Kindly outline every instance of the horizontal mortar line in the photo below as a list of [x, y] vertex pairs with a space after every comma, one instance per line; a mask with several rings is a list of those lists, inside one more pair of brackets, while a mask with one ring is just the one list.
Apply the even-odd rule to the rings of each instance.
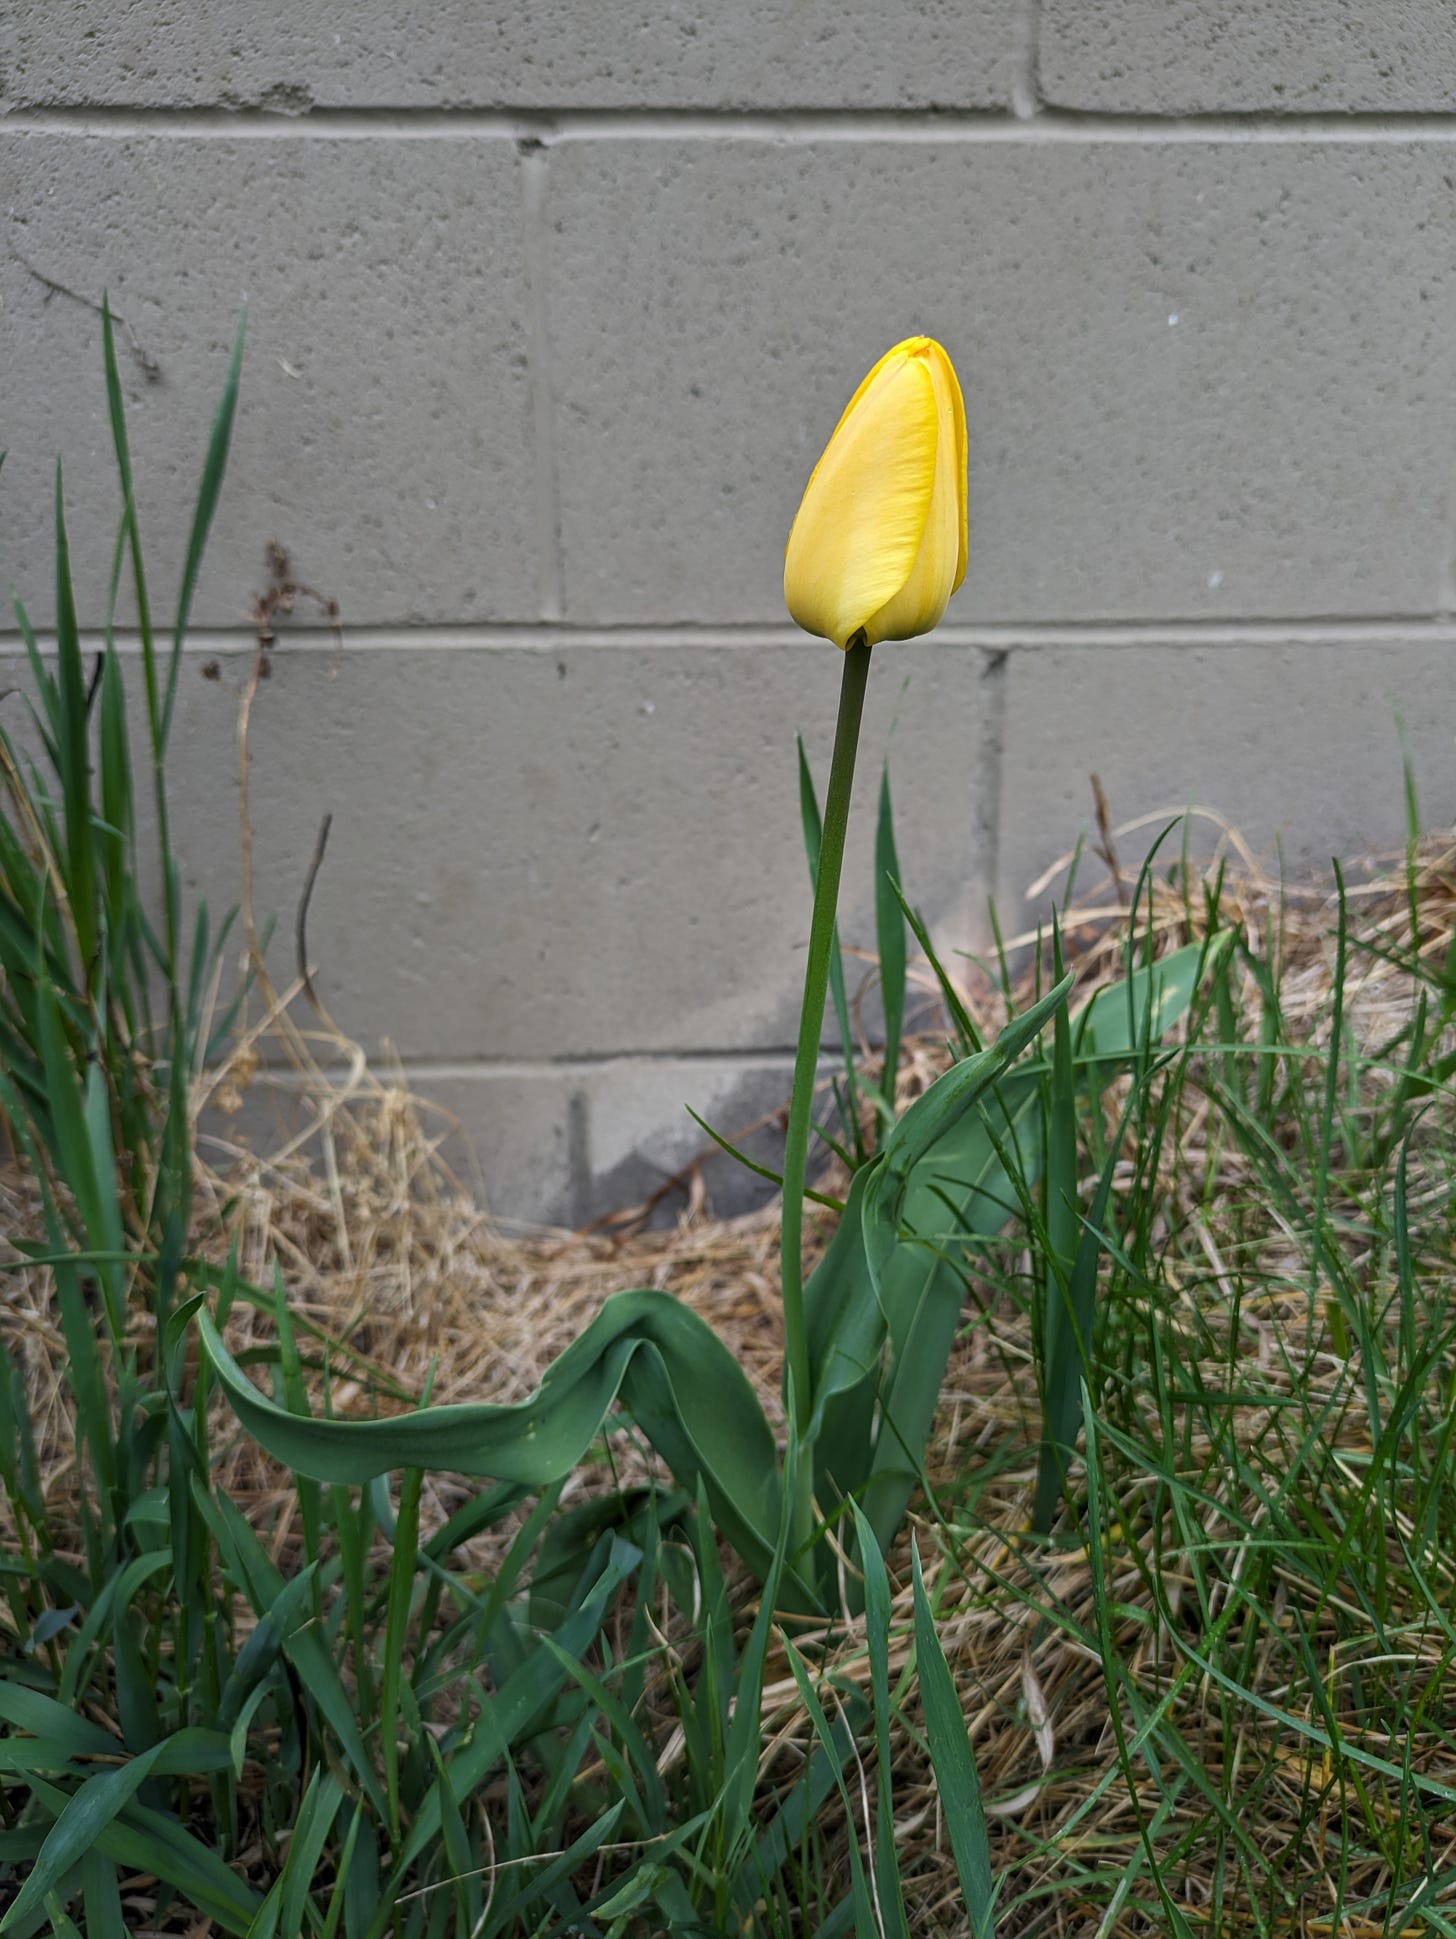
[[369, 108], [320, 107], [296, 114], [224, 108], [53, 108], [0, 114], [0, 135], [78, 135], [108, 138], [234, 139], [425, 140], [505, 139], [553, 145], [575, 141], [703, 139], [772, 142], [906, 143], [932, 145], [990, 142], [1153, 143], [1456, 143], [1456, 113], [1359, 111], [1278, 115], [1255, 111], [1133, 114], [1045, 108], [1028, 118], [1008, 109], [780, 108], [458, 108], [381, 106]]
[[[689, 1049], [628, 1049], [587, 1053], [569, 1053], [553, 1058], [480, 1057], [463, 1059], [422, 1055], [409, 1057], [390, 1067], [376, 1060], [368, 1063], [368, 1075], [387, 1086], [398, 1071], [407, 1079], [517, 1078], [603, 1071], [631, 1063], [656, 1065], [685, 1064], [710, 1068], [753, 1066], [792, 1071], [795, 1047], [734, 1049], [714, 1046]], [[310, 1080], [290, 1064], [271, 1064], [264, 1058], [257, 1068], [270, 1079], [288, 1077], [288, 1088], [307, 1088]], [[320, 1073], [331, 1082], [349, 1075], [349, 1066], [320, 1066]], [[827, 1043], [821, 1048], [821, 1062], [833, 1063], [840, 1053]]]
[[[673, 622], [611, 626], [551, 621], [454, 625], [344, 625], [342, 649], [334, 632], [322, 627], [286, 624], [279, 628], [271, 650], [279, 659], [300, 655], [349, 656], [364, 652], [532, 651], [543, 655], [576, 649], [651, 651], [811, 647], [811, 637], [790, 626], [761, 623]], [[1268, 618], [990, 622], [941, 625], [926, 643], [933, 647], [998, 653], [1075, 645], [1095, 646], [1340, 645], [1395, 643], [1456, 645], [1456, 620], [1444, 615], [1415, 613], [1404, 615]], [[254, 651], [256, 635], [242, 628], [192, 629], [185, 648], [190, 656], [229, 657]], [[135, 632], [117, 632], [114, 642], [122, 656], [140, 655], [140, 640]], [[0, 652], [19, 655], [24, 651], [20, 633], [0, 630]], [[97, 652], [104, 642], [100, 631], [82, 629], [83, 650]], [[899, 654], [920, 642], [888, 644], [882, 651]], [[38, 637], [49, 646], [55, 634], [42, 628]], [[159, 638], [159, 652], [167, 651], [166, 638]]]

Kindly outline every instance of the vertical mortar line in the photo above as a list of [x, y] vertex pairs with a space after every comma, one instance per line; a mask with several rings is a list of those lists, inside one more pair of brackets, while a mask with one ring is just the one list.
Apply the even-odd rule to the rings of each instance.
[[546, 203], [549, 156], [543, 140], [530, 134], [516, 141], [521, 171], [531, 401], [534, 451], [534, 486], [539, 614], [542, 620], [560, 620], [564, 611], [560, 508], [555, 448], [550, 356]]
[[593, 1175], [590, 1141], [589, 1105], [586, 1092], [575, 1088], [570, 1094], [567, 1107], [567, 1199], [570, 1221], [575, 1227], [587, 1223], [594, 1213], [592, 1205]]
[[1453, 520], [1453, 509], [1451, 493], [1443, 493], [1441, 501], [1441, 516], [1444, 529], [1444, 539], [1437, 572], [1437, 618], [1449, 621], [1456, 613], [1456, 524]]
[[1021, 0], [1017, 26], [1017, 62], [1011, 84], [1011, 105], [1014, 115], [1021, 120], [1032, 120], [1039, 114], [1043, 106], [1039, 77], [1039, 37], [1041, 0]]
[[[984, 870], [979, 893], [982, 905], [998, 891], [1001, 842], [1004, 807], [1002, 796], [1004, 740], [1007, 708], [1007, 674], [1012, 648], [982, 651], [983, 664], [980, 679], [982, 702], [980, 783], [975, 809], [976, 852]], [[973, 910], [973, 923], [986, 916], [985, 906]]]

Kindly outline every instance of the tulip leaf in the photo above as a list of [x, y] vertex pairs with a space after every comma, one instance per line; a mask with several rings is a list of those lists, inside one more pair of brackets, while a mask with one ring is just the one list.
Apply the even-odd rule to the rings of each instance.
[[[825, 1512], [854, 1497], [882, 1550], [892, 1538], [916, 1479], [961, 1312], [967, 1254], [1003, 1227], [1041, 1170], [1044, 1061], [1007, 1068], [1066, 1000], [1069, 976], [1006, 1028], [990, 1047], [956, 1063], [894, 1125], [879, 1156], [855, 1174], [841, 1224], [804, 1292], [813, 1390], [808, 1445], [816, 1496]], [[272, 1455], [302, 1475], [338, 1485], [359, 1485], [392, 1469], [454, 1470], [535, 1491], [569, 1475], [621, 1406], [691, 1494], [704, 1488], [715, 1524], [761, 1581], [770, 1577], [780, 1536], [782, 1486], [773, 1433], [738, 1362], [706, 1322], [667, 1293], [649, 1289], [616, 1294], [549, 1369], [534, 1395], [515, 1403], [432, 1406], [394, 1418], [351, 1421], [317, 1418], [281, 1407], [246, 1378], [204, 1310], [196, 1318], [204, 1355], [243, 1424]], [[1077, 1083], [1101, 1085], [1150, 1046], [1186, 1007], [1216, 944], [1183, 950], [1098, 993], [1068, 1026]], [[784, 1591], [804, 1608], [820, 1599], [792, 1568], [784, 1569]], [[1079, 1302], [1089, 1299], [1096, 1251], [1076, 1261]]]
[[[987, 1051], [958, 1063], [903, 1115], [879, 1159], [855, 1177], [845, 1215], [805, 1290], [815, 1390], [815, 1494], [826, 1514], [847, 1498], [858, 1500], [882, 1550], [892, 1540], [916, 1481], [965, 1298], [966, 1260], [978, 1244], [1000, 1233], [1040, 1175], [1045, 1151], [1045, 1085], [1051, 1065], [1039, 1059], [987, 1074], [982, 1058], [1002, 1054], [1008, 1033]], [[1185, 1013], [1203, 972], [1228, 945], [1222, 936], [1205, 945], [1192, 945], [1097, 992], [1068, 1023], [1078, 1086], [1100, 1088], [1135, 1060]], [[1095, 1271], [1095, 1246], [1084, 1229], [1074, 1269], [1079, 1301], [1086, 1302]], [[1037, 1028], [1061, 999], [1055, 990], [1030, 1017]], [[1017, 1048], [1028, 1040], [1025, 1017], [1011, 1027]]]
[[[955, 1239], [959, 1239], [965, 1199], [982, 1196], [987, 1204], [978, 1228], [993, 1233], [1004, 1224], [1014, 1202], [974, 1108], [1066, 996], [1069, 977], [985, 1050], [954, 1065], [901, 1117], [880, 1156], [853, 1178], [847, 1211], [806, 1289], [806, 1315], [815, 1385], [810, 1431], [814, 1439], [816, 1495], [824, 1512], [860, 1494], [874, 1469], [888, 1460], [903, 1469], [900, 1436], [914, 1449], [911, 1466], [868, 1511], [882, 1550], [892, 1537], [916, 1474], [960, 1312], [964, 1282], [957, 1256], [948, 1261], [938, 1248], [899, 1243], [897, 1219], [918, 1235], [945, 1229], [948, 1191]], [[891, 1435], [884, 1449], [874, 1447], [874, 1421], [882, 1393], [897, 1409], [882, 1416], [881, 1435]], [[889, 1338], [887, 1378], [882, 1384], [878, 1368]], [[965, 1154], [958, 1148], [968, 1132], [974, 1140]]]
[[980, 1102], [1015, 1058], [1064, 1004], [1074, 979], [1068, 973], [1034, 1006], [1017, 1016], [987, 1049], [957, 1062], [906, 1110], [885, 1142], [882, 1165], [862, 1205], [862, 1221], [872, 1273], [876, 1278], [896, 1240], [914, 1173], [942, 1139]]
[[717, 1526], [761, 1580], [770, 1568], [778, 1534], [780, 1486], [774, 1436], [741, 1366], [706, 1322], [666, 1292], [649, 1289], [616, 1294], [548, 1370], [537, 1392], [517, 1403], [434, 1406], [394, 1418], [354, 1421], [317, 1419], [288, 1412], [259, 1391], [238, 1367], [205, 1312], [197, 1319], [203, 1350], [241, 1422], [272, 1455], [296, 1471], [326, 1482], [355, 1486], [391, 1469], [414, 1467], [476, 1475], [539, 1489], [565, 1477], [582, 1458], [619, 1403], [691, 1492], [702, 1476]]

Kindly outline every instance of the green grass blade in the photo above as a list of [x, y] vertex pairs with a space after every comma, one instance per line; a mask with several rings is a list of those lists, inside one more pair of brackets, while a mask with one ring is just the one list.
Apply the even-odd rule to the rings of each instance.
[[1341, 1063], [1344, 995], [1347, 948], [1347, 908], [1343, 876], [1336, 861], [1335, 872], [1338, 903], [1335, 967], [1331, 989], [1332, 1009], [1323, 1104], [1314, 1169], [1315, 1201], [1310, 1233], [1310, 1278], [1309, 1297], [1311, 1316], [1315, 1310], [1322, 1270], [1330, 1270], [1333, 1286], [1326, 1308], [1335, 1349], [1343, 1359], [1351, 1353], [1347, 1319], [1338, 1302], [1339, 1273], [1335, 1262], [1326, 1256], [1325, 1217], [1334, 1142], [1334, 1121]]
[[[856, 1164], [862, 1163], [865, 1156], [859, 1122], [859, 1097], [856, 1048], [848, 1005], [839, 930], [836, 922], [831, 941], [829, 985], [840, 1036], [846, 1098], [845, 1127], [854, 1150]], [[801, 735], [797, 741], [801, 817], [811, 888], [817, 886], [819, 859], [822, 837], [822, 819]]]
[[[1076, 1380], [1087, 1361], [1091, 1342], [1079, 1336], [1071, 1309], [1071, 1285], [1077, 1241], [1079, 1172], [1076, 1130], [1076, 1086], [1070, 1024], [1064, 1007], [1053, 1018], [1053, 1044], [1046, 1116], [1046, 1153], [1043, 1172], [1044, 1251], [1039, 1380], [1043, 1395], [1044, 1428], [1033, 1524], [1038, 1533], [1048, 1532], [1071, 1455], [1065, 1416], [1068, 1405], [1077, 1403]], [[1064, 973], [1060, 929], [1053, 916], [1053, 965], [1056, 978]]]
[[980, 1052], [984, 1047], [984, 1043], [960, 995], [933, 945], [924, 919], [906, 900], [897, 882], [893, 886], [905, 921], [936, 977], [957, 1041], [957, 1055], [963, 1057]]
[[132, 562], [133, 580], [142, 653], [150, 734], [154, 750], [160, 751], [160, 698], [158, 689], [153, 635], [135, 501], [134, 483], [112, 319], [107, 296], [102, 297], [103, 355], [109, 420], [123, 503], [122, 521]]
[[911, 1543], [917, 1672], [931, 1760], [972, 1935], [977, 1939], [992, 1939], [995, 1895], [985, 1821], [974, 1759], [954, 1681], [940, 1644], [924, 1583], [917, 1543]]
[[[109, 641], [105, 652], [99, 702], [99, 788], [101, 825], [98, 831], [104, 907], [111, 949], [126, 950], [136, 887], [133, 793], [122, 672], [114, 647]], [[123, 1002], [130, 1012], [130, 992], [123, 983]]]
[[786, 1456], [780, 1525], [769, 1572], [764, 1582], [752, 1629], [737, 1664], [733, 1711], [727, 1734], [723, 1802], [725, 1836], [730, 1849], [742, 1849], [752, 1836], [752, 1809], [761, 1749], [761, 1705], [766, 1661], [772, 1637], [790, 1535], [790, 1515], [795, 1470], [800, 1456], [791, 1431]]
[[849, 1829], [847, 1847], [850, 1866], [851, 1901], [856, 1939], [882, 1939], [873, 1890], [866, 1876], [854, 1830], [854, 1809], [837, 1755], [836, 1736], [799, 1653], [792, 1644], [785, 1642], [788, 1660], [802, 1701], [820, 1745], [834, 1770]]
[[36, 1737], [56, 1746], [62, 1759], [115, 1756], [117, 1746], [114, 1736], [74, 1712], [71, 1708], [13, 1679], [0, 1678], [0, 1720], [24, 1737]]
[[398, 1728], [403, 1660], [416, 1574], [422, 1472], [412, 1468], [402, 1476], [388, 1582], [384, 1659], [380, 1687], [380, 1739], [384, 1762], [391, 1841], [398, 1847], [401, 1825], [398, 1760]]
[[[485, 1701], [471, 1736], [456, 1752], [448, 1766], [449, 1788], [458, 1803], [468, 1797], [520, 1739], [538, 1730], [565, 1678], [556, 1654], [534, 1649], [520, 1667]], [[640, 1551], [615, 1538], [610, 1541], [598, 1575], [586, 1588], [579, 1604], [554, 1633], [559, 1651], [580, 1657], [593, 1645], [611, 1601], [641, 1561]], [[440, 1832], [440, 1800], [431, 1792], [416, 1812], [398, 1862], [400, 1872], [416, 1860]]]
[[210, 434], [179, 591], [172, 646], [161, 713], [159, 750], [165, 750], [170, 732], [180, 665], [180, 658], [206, 542], [221, 490], [236, 410], [244, 343], [245, 319], [240, 319], [230, 362]]
[[82, 1866], [83, 1898], [87, 1939], [127, 1939], [115, 1863], [94, 1850], [85, 1855]]
[[[317, 1627], [306, 1624], [285, 1634], [282, 1646], [303, 1687], [338, 1740], [358, 1783], [382, 1817], [387, 1813], [386, 1802], [360, 1732], [353, 1700], [343, 1683], [337, 1666]], [[289, 1587], [239, 1510], [225, 1493], [209, 1494], [194, 1477], [192, 1494], [229, 1566], [230, 1575], [260, 1618], [283, 1602]]]
[[60, 465], [58, 461], [55, 490], [56, 616], [59, 779], [64, 809], [66, 892], [80, 958], [79, 971], [83, 980], [88, 977], [97, 945], [96, 916], [97, 843], [92, 817], [89, 730], [86, 683], [71, 576]]
[[344, 1798], [344, 1787], [335, 1772], [323, 1775], [317, 1770], [312, 1773], [299, 1809], [280, 1879], [281, 1891], [280, 1928], [286, 1939], [294, 1939], [305, 1932], [305, 1910], [317, 1871]]
[[879, 958], [885, 1037], [884, 1062], [880, 1089], [882, 1104], [891, 1119], [894, 1113], [895, 1089], [905, 1005], [907, 966], [906, 929], [900, 890], [900, 867], [896, 851], [888, 760], [883, 765], [876, 831], [876, 871], [875, 898], [877, 949]]
[[[699, 1127], [723, 1152], [748, 1171], [781, 1189], [783, 1183], [782, 1174], [755, 1160], [712, 1126], [690, 1106], [686, 1106], [688, 1114]], [[838, 1212], [843, 1212], [843, 1202], [806, 1186], [804, 1195], [809, 1200]]]
[[891, 1710], [889, 1675], [889, 1637], [892, 1610], [888, 1575], [871, 1527], [857, 1503], [853, 1505], [858, 1541], [858, 1555], [865, 1585], [865, 1630], [870, 1663], [877, 1765], [876, 1829], [873, 1859], [881, 1929], [885, 1939], [909, 1939], [899, 1866], [895, 1846], [892, 1785]]
[[[258, 1895], [234, 1875], [221, 1859], [175, 1821], [132, 1800], [121, 1817], [103, 1825], [95, 1839], [97, 1852], [136, 1871], [150, 1872], [180, 1893], [185, 1901], [213, 1919], [226, 1933], [244, 1935], [260, 1903]], [[30, 1785], [38, 1801], [58, 1819], [70, 1800], [66, 1793], [35, 1778]]]

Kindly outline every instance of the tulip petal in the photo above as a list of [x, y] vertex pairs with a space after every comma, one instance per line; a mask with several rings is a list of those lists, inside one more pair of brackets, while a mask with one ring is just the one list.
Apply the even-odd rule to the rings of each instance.
[[933, 629], [942, 616], [950, 596], [964, 580], [967, 552], [966, 491], [966, 440], [963, 405], [953, 369], [941, 346], [930, 341], [923, 356], [935, 395], [938, 431], [933, 490], [918, 552], [903, 585], [866, 626], [870, 641], [916, 637]]
[[[842, 648], [897, 598], [921, 554], [938, 473], [939, 409], [935, 380], [920, 350], [926, 339], [913, 339], [883, 357], [856, 392], [808, 483], [786, 549], [784, 588], [789, 613], [804, 629], [833, 641]], [[930, 556], [942, 559], [945, 539], [938, 532]]]
[[951, 588], [952, 595], [964, 581], [968, 560], [968, 434], [962, 392], [951, 360], [940, 344], [930, 339], [932, 375], [936, 383], [943, 425], [948, 407], [954, 429], [955, 451], [955, 479], [958, 509], [957, 565]]

